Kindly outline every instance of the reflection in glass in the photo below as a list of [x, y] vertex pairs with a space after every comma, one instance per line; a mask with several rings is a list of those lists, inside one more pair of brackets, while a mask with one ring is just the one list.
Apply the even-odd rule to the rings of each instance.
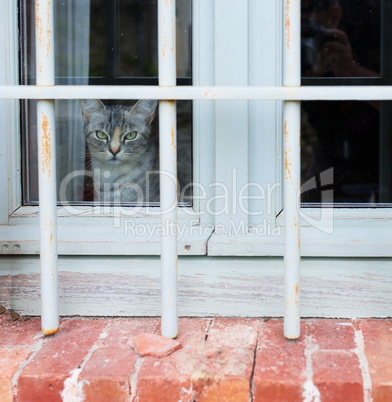
[[364, 0], [358, 1], [336, 0], [303, 0], [301, 11], [301, 64], [303, 77], [379, 77], [380, 65], [380, 0]]
[[[57, 85], [158, 85], [158, 67], [157, 0], [67, 0], [54, 3], [55, 31], [55, 72]], [[57, 166], [58, 190], [66, 177], [72, 174], [76, 177], [69, 181], [65, 191], [67, 201], [77, 203], [90, 202], [94, 200], [91, 171], [92, 166], [91, 155], [86, 144], [86, 139], [83, 132], [84, 124], [79, 100], [58, 100], [56, 104]], [[24, 175], [23, 195], [25, 204], [38, 203], [36, 126], [36, 101], [25, 101], [22, 106], [24, 117], [22, 140], [24, 148]], [[191, 85], [191, 0], [183, 0], [177, 4], [177, 69], [178, 85]], [[21, 54], [21, 80], [23, 84], [35, 85], [35, 43], [34, 0], [20, 0], [20, 22], [23, 46]], [[187, 180], [191, 181], [191, 149], [192, 103], [178, 101], [178, 137], [188, 146], [181, 146], [178, 156], [178, 163]], [[138, 101], [136, 99], [127, 101], [102, 101], [109, 111], [115, 104], [130, 108]], [[151, 125], [151, 141], [158, 146], [158, 110]], [[80, 171], [85, 172], [82, 176], [74, 173]]]
[[[328, 187], [333, 189], [335, 205], [359, 204], [374, 205], [392, 203], [391, 158], [391, 102], [368, 101], [347, 101], [325, 102], [309, 101], [302, 104], [302, 137], [301, 152], [303, 185], [314, 179], [316, 184], [302, 194], [302, 203], [322, 203], [323, 190], [320, 175], [328, 169], [333, 169], [333, 184]], [[392, 76], [391, 30], [390, 23], [391, 11], [385, 1], [375, 0], [350, 1], [345, 0], [302, 0], [301, 55], [302, 85], [390, 85]]]

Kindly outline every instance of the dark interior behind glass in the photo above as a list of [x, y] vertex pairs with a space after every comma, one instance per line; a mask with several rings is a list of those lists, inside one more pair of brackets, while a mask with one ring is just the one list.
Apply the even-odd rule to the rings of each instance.
[[[391, 149], [391, 102], [366, 101], [308, 101], [302, 103], [302, 139], [301, 150], [303, 194], [302, 199], [303, 206], [312, 206], [323, 202], [332, 203], [336, 206], [389, 206], [392, 201]], [[332, 86], [347, 85], [392, 85], [391, 29], [392, 13], [389, 1], [379, 0], [302, 0], [301, 55], [302, 85]], [[323, 184], [323, 172], [332, 172], [332, 179]], [[326, 200], [323, 196], [325, 190], [333, 190], [333, 199]]]

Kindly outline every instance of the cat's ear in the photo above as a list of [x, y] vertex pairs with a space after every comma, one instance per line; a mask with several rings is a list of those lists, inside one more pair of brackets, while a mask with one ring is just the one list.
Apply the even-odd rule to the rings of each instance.
[[158, 104], [158, 100], [139, 100], [130, 110], [128, 113], [131, 114], [135, 113], [135, 114], [143, 116], [145, 120], [147, 125], [151, 125], [152, 122], [155, 116], [155, 112]]
[[96, 115], [97, 114], [101, 114], [106, 112], [106, 109], [104, 105], [101, 101], [96, 99], [91, 99], [87, 100], [81, 99], [80, 102], [82, 111], [82, 115], [85, 122], [87, 125], [91, 120], [92, 116]]

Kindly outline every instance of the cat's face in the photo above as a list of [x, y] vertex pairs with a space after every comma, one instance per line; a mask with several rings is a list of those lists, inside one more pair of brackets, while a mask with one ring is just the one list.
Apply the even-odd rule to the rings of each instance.
[[137, 166], [144, 153], [150, 144], [151, 124], [154, 118], [158, 101], [152, 100], [140, 100], [133, 107], [119, 106], [106, 106], [99, 100], [81, 100], [82, 113], [84, 121], [84, 131], [87, 143], [92, 159], [99, 162], [114, 166], [128, 163]]

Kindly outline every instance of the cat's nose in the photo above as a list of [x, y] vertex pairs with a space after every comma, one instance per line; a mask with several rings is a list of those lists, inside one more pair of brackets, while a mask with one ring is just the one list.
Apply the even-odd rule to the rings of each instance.
[[114, 149], [110, 149], [110, 151], [113, 155], [114, 156], [115, 156], [119, 153], [120, 149], [118, 148]]

